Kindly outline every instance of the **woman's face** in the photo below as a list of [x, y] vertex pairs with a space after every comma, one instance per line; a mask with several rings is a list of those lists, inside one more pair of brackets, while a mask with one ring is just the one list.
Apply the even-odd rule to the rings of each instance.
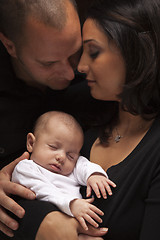
[[90, 87], [92, 96], [97, 99], [101, 100], [114, 101], [119, 101], [117, 95], [121, 93], [123, 85], [125, 81], [126, 68], [124, 60], [119, 50], [114, 42], [108, 39], [104, 32], [99, 28], [93, 20], [87, 19], [84, 24], [83, 29], [83, 52], [78, 67], [78, 71], [86, 73], [86, 77], [88, 82], [88, 86]]

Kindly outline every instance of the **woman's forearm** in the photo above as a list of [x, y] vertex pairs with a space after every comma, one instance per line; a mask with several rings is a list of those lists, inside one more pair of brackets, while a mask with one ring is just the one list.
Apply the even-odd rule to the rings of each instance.
[[88, 226], [89, 228], [86, 232], [80, 225], [76, 219], [65, 214], [61, 212], [55, 211], [50, 213], [45, 217], [40, 226], [37, 233], [36, 238], [35, 240], [63, 240], [61, 239], [70, 240], [78, 240], [78, 234], [81, 233], [87, 234], [87, 235], [100, 237], [106, 234], [108, 230], [107, 228], [95, 228], [91, 226]]
[[68, 240], [78, 240], [77, 225], [78, 225], [77, 221], [73, 218], [63, 213], [56, 211], [50, 213], [45, 217], [40, 226], [37, 233], [36, 238], [35, 240], [61, 240], [63, 239]]

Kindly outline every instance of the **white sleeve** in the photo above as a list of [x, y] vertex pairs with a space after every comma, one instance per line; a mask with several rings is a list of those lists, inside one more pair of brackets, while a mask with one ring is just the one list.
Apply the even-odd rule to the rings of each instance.
[[88, 159], [82, 156], [80, 156], [77, 162], [76, 166], [74, 170], [74, 174], [76, 177], [80, 185], [82, 185], [86, 186], [88, 177], [92, 175], [94, 173], [100, 173], [107, 177], [108, 178], [107, 174], [106, 173], [102, 168], [100, 165], [90, 162]]
[[39, 166], [36, 164], [31, 160], [23, 160], [17, 164], [13, 172], [12, 177], [12, 181], [20, 184], [30, 189], [34, 192], [35, 192], [36, 196], [37, 199], [50, 202], [54, 204], [62, 211], [71, 216], [73, 216], [70, 210], [69, 203], [74, 199], [72, 196], [71, 198], [69, 194], [63, 194], [60, 189], [50, 182], [49, 181], [45, 175], [40, 171]]

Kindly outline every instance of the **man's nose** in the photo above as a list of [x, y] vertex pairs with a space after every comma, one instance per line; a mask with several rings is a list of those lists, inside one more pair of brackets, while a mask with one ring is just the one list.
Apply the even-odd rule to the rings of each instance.
[[64, 74], [65, 78], [66, 79], [70, 81], [74, 79], [75, 75], [74, 70], [72, 66], [68, 60], [67, 60], [63, 62], [63, 66], [61, 70]]

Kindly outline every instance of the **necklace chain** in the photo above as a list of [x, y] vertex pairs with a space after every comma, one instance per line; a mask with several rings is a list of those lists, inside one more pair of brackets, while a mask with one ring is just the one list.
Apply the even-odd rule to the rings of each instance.
[[[147, 124], [143, 123], [139, 124], [137, 128], [135, 129], [139, 130], [143, 130], [146, 131], [148, 128], [149, 130], [149, 128], [153, 121], [149, 121], [148, 124], [146, 123]], [[116, 134], [116, 136], [114, 138], [115, 143], [116, 143], [120, 142], [121, 138], [125, 137], [124, 136], [120, 134], [117, 127], [115, 128]], [[125, 135], [126, 137], [126, 132]]]

